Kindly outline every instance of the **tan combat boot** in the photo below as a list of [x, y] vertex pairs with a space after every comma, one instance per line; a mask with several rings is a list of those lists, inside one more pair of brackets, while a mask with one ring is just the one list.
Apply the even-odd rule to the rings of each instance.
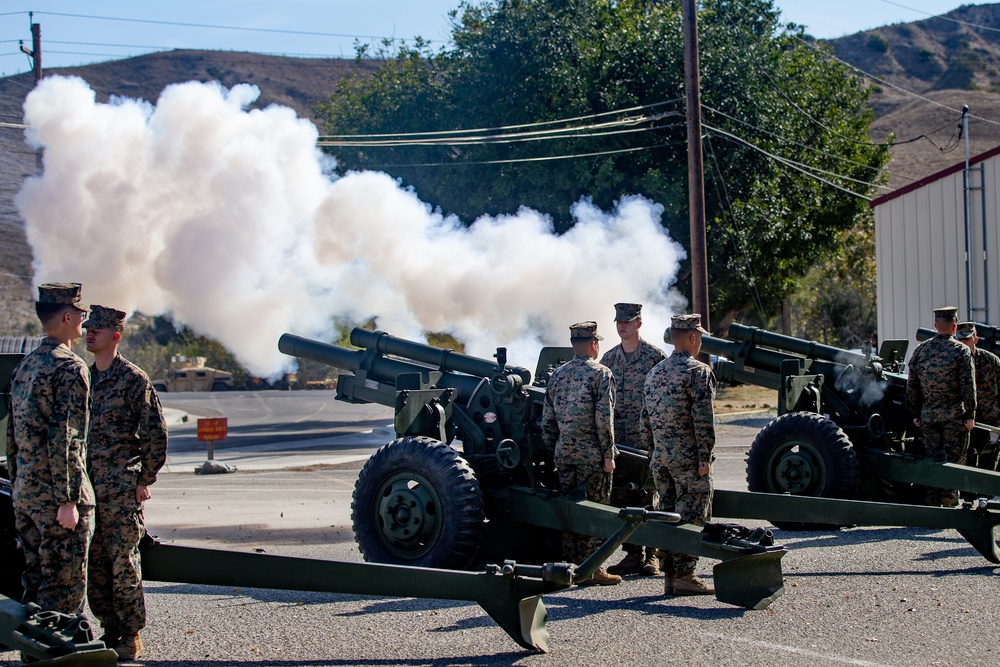
[[598, 585], [602, 586], [615, 585], [622, 582], [622, 577], [614, 574], [610, 574], [603, 568], [597, 570], [591, 578], [578, 583], [579, 586], [583, 586]]
[[141, 638], [140, 633], [124, 633], [115, 649], [119, 657], [119, 662], [124, 661], [131, 661], [141, 659], [144, 655], [144, 649]]
[[672, 595], [711, 595], [715, 593], [714, 587], [705, 583], [692, 573], [681, 576], [674, 576], [671, 589]]
[[638, 552], [628, 552], [624, 558], [617, 564], [607, 568], [607, 572], [613, 575], [626, 575], [640, 573], [643, 569], [644, 563], [641, 550]]
[[661, 572], [660, 561], [654, 549], [647, 549], [641, 572], [642, 576], [658, 576]]

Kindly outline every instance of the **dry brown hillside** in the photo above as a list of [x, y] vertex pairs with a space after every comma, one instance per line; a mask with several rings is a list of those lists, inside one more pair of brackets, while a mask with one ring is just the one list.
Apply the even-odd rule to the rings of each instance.
[[953, 130], [960, 123], [962, 105], [968, 105], [970, 112], [969, 132], [970, 154], [975, 155], [1000, 145], [1000, 4], [965, 5], [938, 18], [888, 26], [830, 41], [836, 57], [877, 78], [873, 104], [877, 118], [872, 129], [872, 138], [883, 142], [891, 132], [899, 142], [937, 131], [931, 137], [935, 143], [924, 140], [898, 145], [892, 149], [890, 186], [894, 189], [962, 161], [964, 157], [964, 145], [960, 144], [948, 153], [939, 150], [958, 139]]

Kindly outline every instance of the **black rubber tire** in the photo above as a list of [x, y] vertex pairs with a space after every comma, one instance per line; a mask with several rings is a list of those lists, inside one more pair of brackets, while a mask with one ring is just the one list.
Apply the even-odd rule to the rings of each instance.
[[220, 382], [214, 382], [211, 387], [211, 391], [216, 392], [223, 391], [227, 391], [231, 388], [227, 384]]
[[485, 511], [482, 493], [474, 472], [462, 456], [448, 445], [430, 438], [413, 436], [398, 439], [380, 448], [365, 464], [356, 483], [352, 501], [352, 519], [355, 536], [365, 561], [449, 569], [464, 569], [472, 565], [482, 542], [485, 526]]
[[[750, 492], [775, 493], [786, 493], [816, 497], [852, 499], [857, 496], [859, 485], [859, 465], [856, 453], [847, 435], [833, 422], [819, 414], [804, 412], [790, 412], [770, 422], [757, 436], [751, 446], [747, 460], [747, 481]], [[836, 525], [777, 521], [773, 525], [786, 530], [821, 530], [841, 527]]]
[[168, 392], [167, 387], [165, 384], [161, 383], [155, 383], [154, 382], [153, 387], [158, 393]]

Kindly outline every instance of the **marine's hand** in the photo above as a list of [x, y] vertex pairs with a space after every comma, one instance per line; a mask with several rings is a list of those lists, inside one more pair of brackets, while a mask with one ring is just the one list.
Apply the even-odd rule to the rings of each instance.
[[967, 431], [971, 431], [975, 426], [975, 420], [973, 419], [967, 419], [964, 423], [965, 427]]
[[707, 475], [711, 472], [711, 463], [705, 462], [699, 462], [698, 469], [698, 475], [699, 477]]
[[604, 458], [604, 472], [608, 473], [612, 473], [615, 468], [615, 462], [613, 458]]
[[71, 530], [75, 528], [79, 520], [79, 512], [75, 503], [60, 504], [57, 510], [57, 521], [64, 529]]
[[137, 503], [141, 503], [151, 498], [151, 494], [148, 486], [144, 485], [137, 485], [135, 493]]
[[915, 418], [914, 417], [913, 422], [919, 429], [920, 425], [920, 421], [918, 418]]

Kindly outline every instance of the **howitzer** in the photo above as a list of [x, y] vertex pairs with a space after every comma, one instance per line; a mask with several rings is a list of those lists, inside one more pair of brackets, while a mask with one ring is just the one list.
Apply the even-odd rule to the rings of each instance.
[[[544, 348], [536, 368], [543, 381], [532, 383], [529, 370], [506, 366], [506, 351], [499, 347], [495, 361], [480, 359], [358, 328], [351, 331], [351, 343], [363, 349], [354, 350], [284, 334], [277, 344], [281, 352], [343, 369], [337, 384], [337, 398], [349, 402], [374, 402], [394, 408], [396, 439], [379, 449], [362, 468], [353, 494], [352, 517], [356, 540], [366, 561], [455, 569], [513, 558], [520, 562], [538, 563], [558, 559], [562, 531], [605, 537], [614, 532], [619, 509], [557, 494], [552, 455], [542, 445], [540, 425], [548, 371], [573, 356], [570, 348]], [[764, 608], [783, 591], [780, 561], [786, 549], [774, 545], [769, 535], [728, 539], [703, 533], [700, 526], [657, 524], [642, 525], [629, 540], [634, 543], [698, 555], [721, 561], [714, 566], [717, 599], [749, 608]]]
[[1000, 562], [993, 530], [1000, 520], [996, 504], [973, 499], [957, 509], [912, 507], [897, 503], [920, 504], [926, 486], [962, 490], [964, 499], [990, 498], [1000, 494], [1000, 474], [960, 465], [927, 460], [918, 430], [905, 404], [906, 376], [899, 372], [907, 341], [884, 341], [878, 356], [859, 354], [735, 323], [729, 327], [729, 340], [703, 335], [703, 351], [720, 357], [715, 369], [720, 380], [755, 384], [778, 390], [778, 416], [756, 436], [747, 456], [747, 480], [750, 493], [718, 492], [712, 509], [717, 515], [738, 518], [766, 518], [782, 528], [795, 529], [844, 525], [880, 525], [955, 528], [992, 562]]

